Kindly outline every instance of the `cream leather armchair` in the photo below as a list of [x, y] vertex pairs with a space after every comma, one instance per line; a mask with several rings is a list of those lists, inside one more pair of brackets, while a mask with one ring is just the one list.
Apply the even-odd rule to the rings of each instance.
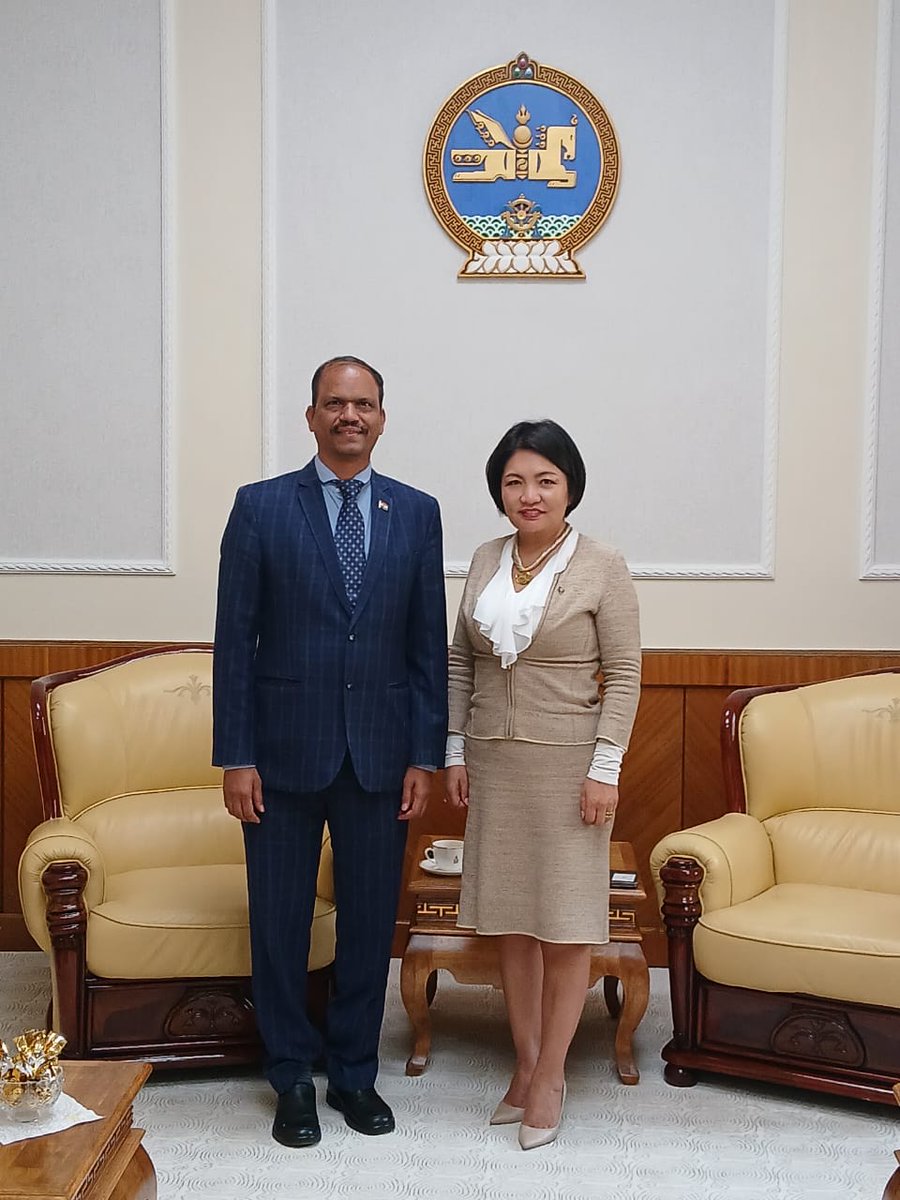
[[[51, 958], [53, 1025], [68, 1038], [67, 1055], [77, 1058], [146, 1058], [164, 1066], [207, 1065], [253, 1061], [260, 1053], [252, 1007], [246, 882], [241, 827], [223, 808], [222, 771], [209, 765], [211, 746], [211, 649], [174, 647], [135, 654], [98, 667], [40, 678], [32, 684], [32, 719], [45, 821], [32, 831], [20, 861], [19, 880], [23, 911], [29, 931]], [[319, 872], [309, 963], [312, 1007], [322, 1015], [334, 953], [335, 921], [330, 842], [326, 831]]]
[[900, 1076], [900, 672], [879, 672], [799, 687], [750, 689], [733, 693], [725, 704], [723, 752], [729, 812], [718, 819], [662, 839], [650, 856], [667, 931], [674, 1035], [663, 1051], [668, 1083], [693, 1085], [698, 1070], [775, 1081], [892, 1104], [891, 1084]]

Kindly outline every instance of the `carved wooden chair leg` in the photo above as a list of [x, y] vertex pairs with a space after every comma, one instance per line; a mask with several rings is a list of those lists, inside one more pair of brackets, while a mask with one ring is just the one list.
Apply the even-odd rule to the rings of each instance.
[[[696, 860], [685, 857], [672, 857], [659, 873], [666, 889], [662, 910], [668, 940], [670, 989], [673, 1018], [673, 1039], [664, 1050], [664, 1057], [667, 1050], [690, 1049], [694, 1040], [696, 993], [696, 981], [692, 947], [693, 932], [702, 912], [699, 896], [699, 887], [703, 878], [703, 869]], [[666, 1082], [674, 1086], [693, 1086], [697, 1080], [695, 1073], [668, 1061], [664, 1073]]]
[[59, 1009], [55, 1016], [55, 1028], [68, 1040], [63, 1056], [77, 1059], [84, 1057], [87, 1043], [86, 1012], [84, 980], [85, 976], [87, 915], [83, 895], [88, 879], [88, 872], [82, 864], [73, 861], [51, 863], [43, 873], [42, 882], [47, 899], [47, 924], [51, 942], [57, 1004]]

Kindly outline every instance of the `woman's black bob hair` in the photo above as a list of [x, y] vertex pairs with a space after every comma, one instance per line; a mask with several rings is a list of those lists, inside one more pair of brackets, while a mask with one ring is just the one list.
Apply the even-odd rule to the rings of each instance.
[[504, 514], [502, 499], [502, 478], [509, 460], [518, 450], [529, 450], [549, 460], [566, 476], [568, 488], [567, 515], [577, 507], [583, 496], [586, 478], [584, 461], [573, 439], [559, 424], [549, 419], [533, 421], [523, 421], [512, 426], [502, 437], [486, 463], [486, 476], [489, 492], [500, 514]]

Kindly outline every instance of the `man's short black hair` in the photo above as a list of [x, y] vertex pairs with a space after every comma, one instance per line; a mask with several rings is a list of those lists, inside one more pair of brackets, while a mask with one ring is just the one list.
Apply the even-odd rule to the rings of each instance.
[[358, 357], [350, 355], [344, 355], [331, 358], [318, 366], [313, 374], [311, 383], [312, 407], [315, 407], [320, 379], [325, 370], [332, 366], [345, 364], [359, 367], [367, 371], [375, 381], [378, 391], [379, 407], [383, 409], [384, 383], [382, 375], [371, 365]]
[[487, 461], [486, 475], [489, 492], [500, 514], [504, 514], [502, 499], [502, 478], [509, 460], [518, 450], [528, 450], [538, 454], [552, 462], [566, 476], [568, 487], [567, 515], [580, 503], [585, 489], [586, 473], [583, 459], [571, 436], [557, 423], [549, 419], [535, 421], [523, 421], [512, 426], [502, 437]]

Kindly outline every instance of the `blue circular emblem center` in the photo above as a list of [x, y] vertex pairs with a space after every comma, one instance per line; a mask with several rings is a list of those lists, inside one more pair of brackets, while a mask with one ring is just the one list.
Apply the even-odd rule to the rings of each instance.
[[486, 90], [463, 111], [452, 126], [446, 139], [441, 166], [446, 195], [461, 219], [482, 237], [552, 238], [560, 236], [576, 225], [595, 197], [602, 172], [602, 151], [592, 123], [580, 105], [552, 86], [524, 81], [505, 84]]

